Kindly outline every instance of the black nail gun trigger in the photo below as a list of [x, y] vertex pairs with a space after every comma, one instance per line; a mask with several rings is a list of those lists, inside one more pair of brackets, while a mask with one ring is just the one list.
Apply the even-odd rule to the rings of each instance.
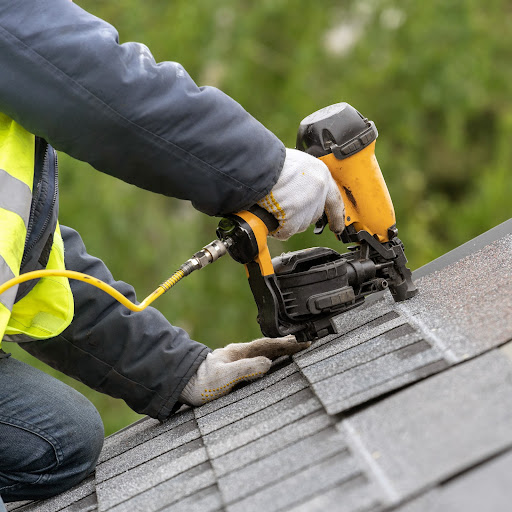
[[324, 212], [321, 218], [315, 223], [314, 234], [318, 235], [322, 233], [327, 225], [328, 225], [328, 221], [326, 213]]

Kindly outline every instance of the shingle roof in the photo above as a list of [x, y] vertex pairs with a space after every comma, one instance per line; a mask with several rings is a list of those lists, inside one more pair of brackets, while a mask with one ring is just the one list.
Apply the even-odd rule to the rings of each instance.
[[95, 475], [71, 491], [44, 502], [9, 505], [7, 510], [21, 512], [228, 511], [371, 511], [396, 510], [400, 512], [509, 510], [512, 496], [512, 346], [512, 286], [512, 219], [413, 273], [421, 293], [404, 303], [395, 304], [388, 293], [336, 319], [338, 334], [324, 338], [293, 358], [280, 359], [267, 376], [197, 409], [185, 408], [165, 423], [146, 418], [107, 438]]

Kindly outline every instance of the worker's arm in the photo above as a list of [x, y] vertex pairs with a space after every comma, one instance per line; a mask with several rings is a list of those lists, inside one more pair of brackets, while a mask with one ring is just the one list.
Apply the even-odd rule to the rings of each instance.
[[146, 46], [135, 43], [118, 44], [118, 35], [113, 27], [66, 0], [0, 0], [0, 109], [33, 133], [46, 139], [56, 148], [91, 164], [97, 169], [143, 188], [170, 196], [190, 200], [197, 209], [211, 215], [227, 214], [251, 206], [257, 201], [279, 219], [280, 229], [273, 235], [284, 239], [306, 228], [320, 217], [325, 207], [333, 231], [338, 232], [344, 228], [341, 196], [327, 169], [302, 152], [286, 153], [280, 141], [233, 100], [213, 87], [198, 88], [181, 65], [171, 62], [156, 63]]
[[[178, 401], [181, 392], [209, 353], [210, 349], [191, 339], [185, 331], [171, 325], [161, 313], [150, 307], [141, 312], [133, 313], [100, 290], [80, 281], [70, 280], [75, 302], [75, 314], [71, 325], [57, 338], [20, 343], [20, 346], [44, 362], [96, 390], [124, 400], [135, 411], [163, 420], [167, 418], [175, 408], [181, 405]], [[61, 226], [65, 249], [65, 262], [68, 269], [87, 273], [108, 283], [134, 302], [135, 298], [134, 288], [123, 282], [115, 281], [103, 262], [87, 253], [81, 238], [74, 230]]]
[[212, 215], [228, 213], [250, 206], [268, 193], [278, 178], [285, 156], [283, 144], [233, 100], [215, 88], [198, 88], [181, 65], [171, 62], [156, 63], [145, 45], [133, 43], [118, 44], [118, 35], [113, 27], [66, 0], [0, 0], [0, 109], [33, 133], [46, 139], [57, 149], [90, 163], [97, 169], [143, 188], [191, 201], [197, 209]]

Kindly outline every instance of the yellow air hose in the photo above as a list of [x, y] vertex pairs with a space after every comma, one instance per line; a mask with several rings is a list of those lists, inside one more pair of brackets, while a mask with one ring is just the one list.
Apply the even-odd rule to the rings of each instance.
[[165, 281], [160, 285], [138, 305], [132, 302], [110, 285], [90, 275], [70, 270], [38, 270], [25, 273], [17, 277], [11, 279], [0, 285], [0, 295], [10, 288], [18, 284], [34, 279], [52, 276], [65, 277], [69, 279], [79, 280], [92, 285], [100, 289], [111, 296], [131, 311], [138, 312], [142, 311], [158, 298], [175, 285], [183, 278], [195, 270], [199, 269], [215, 261], [226, 253], [229, 242], [215, 240], [196, 253]]
[[132, 302], [110, 285], [102, 281], [87, 274], [68, 270], [39, 270], [26, 273], [11, 279], [0, 286], [0, 295], [13, 286], [34, 279], [52, 276], [64, 277], [85, 282], [94, 286], [104, 291], [130, 310], [136, 312], [142, 311], [154, 301], [183, 278], [185, 274], [181, 269], [176, 272], [149, 295], [138, 305]]

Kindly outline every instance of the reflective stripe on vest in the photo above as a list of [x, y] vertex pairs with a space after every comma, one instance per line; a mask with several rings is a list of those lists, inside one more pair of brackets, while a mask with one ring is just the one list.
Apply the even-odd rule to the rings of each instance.
[[[35, 137], [5, 115], [0, 113], [0, 282], [4, 282], [19, 275], [26, 237], [32, 199], [32, 190], [34, 175], [34, 163]], [[56, 336], [68, 326], [73, 316], [73, 300], [68, 280], [60, 277], [41, 278], [27, 295], [15, 303], [17, 285], [0, 295], [0, 338], [7, 339], [21, 335], [37, 339], [44, 339]], [[64, 269], [64, 250], [59, 228], [57, 226], [47, 268]]]

